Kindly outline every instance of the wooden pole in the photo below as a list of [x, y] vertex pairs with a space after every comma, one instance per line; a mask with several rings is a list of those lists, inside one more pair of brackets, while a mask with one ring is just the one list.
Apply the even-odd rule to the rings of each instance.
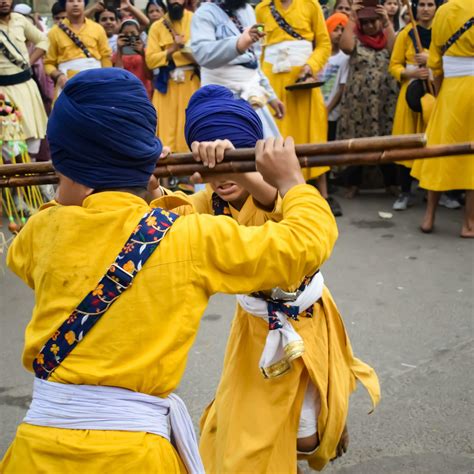
[[[409, 0], [403, 0], [404, 5], [407, 7], [407, 11], [409, 15], [411, 24], [412, 24], [412, 28], [414, 33], [416, 45], [419, 52], [421, 53], [424, 49], [421, 43], [421, 40], [417, 28], [417, 26]], [[431, 95], [435, 96], [433, 85], [429, 79], [424, 81], [428, 89], [428, 91]]]
[[[336, 155], [324, 155], [308, 157], [299, 157], [300, 165], [304, 168], [318, 166], [356, 165], [376, 165], [390, 162], [432, 158], [470, 154], [474, 154], [474, 141], [451, 145], [440, 145], [424, 148], [397, 149], [364, 153], [348, 153]], [[48, 168], [47, 163], [27, 163], [29, 164], [7, 165], [0, 166], [0, 188], [57, 183], [58, 179], [56, 175], [50, 171], [53, 167]], [[246, 161], [226, 161], [211, 169], [199, 163], [174, 165], [159, 164], [153, 173], [157, 177], [182, 176], [189, 176], [196, 172], [206, 176], [225, 173], [246, 172], [255, 171], [255, 160]], [[36, 168], [47, 172], [31, 174]], [[11, 167], [15, 167], [16, 173], [9, 173]]]
[[[352, 152], [365, 152], [424, 147], [426, 143], [426, 138], [424, 134], [408, 134], [410, 135], [391, 136], [373, 137], [342, 140], [318, 144], [310, 144], [296, 145], [295, 150], [298, 157], [311, 156], [328, 155]], [[0, 177], [5, 177], [19, 175], [53, 173], [54, 169], [51, 162], [43, 162], [39, 163], [31, 163], [13, 164], [0, 166]], [[174, 165], [180, 165], [188, 164], [194, 167], [198, 164], [193, 157], [192, 153], [181, 153], [177, 154], [173, 154], [166, 158], [159, 161], [157, 166]], [[255, 159], [255, 148], [244, 148], [246, 149], [231, 150], [225, 153], [224, 163], [230, 162], [247, 161], [251, 161]]]

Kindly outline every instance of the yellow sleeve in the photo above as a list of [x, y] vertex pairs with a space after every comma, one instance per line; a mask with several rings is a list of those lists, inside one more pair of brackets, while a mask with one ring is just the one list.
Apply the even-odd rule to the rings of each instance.
[[273, 209], [271, 211], [267, 211], [260, 206], [259, 203], [252, 198], [252, 201], [255, 207], [265, 213], [265, 218], [264, 216], [265, 221], [270, 220], [274, 222], [279, 222], [283, 218], [282, 209], [282, 200], [281, 196], [277, 193], [277, 198], [274, 205]]
[[443, 68], [441, 47], [440, 45], [442, 44], [438, 38], [439, 30], [443, 24], [439, 22], [440, 15], [435, 15], [432, 26], [432, 39], [430, 45], [429, 51], [429, 55], [427, 65], [432, 71], [434, 76], [439, 76], [443, 74]]
[[187, 196], [187, 197], [191, 202], [196, 213], [201, 214], [213, 214], [212, 205], [212, 193], [210, 196], [207, 189]]
[[390, 60], [389, 67], [389, 72], [397, 81], [401, 82], [401, 75], [404, 71], [406, 66], [406, 42], [408, 37], [408, 33], [405, 27], [398, 35], [395, 41]]
[[55, 25], [50, 31], [48, 35], [49, 43], [49, 47], [45, 56], [44, 60], [44, 64], [45, 72], [49, 75], [57, 69], [58, 61], [58, 42], [57, 33], [58, 29]]
[[7, 257], [7, 265], [11, 271], [12, 271], [31, 288], [34, 289], [34, 281], [32, 271], [33, 266], [31, 260], [33, 253], [31, 250], [31, 231], [33, 224], [30, 219], [26, 225], [14, 239], [8, 250]]
[[97, 45], [102, 67], [113, 67], [112, 60], [112, 51], [109, 45], [105, 31], [101, 26], [101, 31], [99, 32], [98, 43]]
[[25, 35], [26, 39], [32, 43], [38, 48], [44, 51], [48, 51], [49, 42], [46, 34], [41, 31], [29, 21], [25, 20], [24, 24], [25, 28], [24, 27]]
[[196, 284], [201, 285], [210, 295], [217, 292], [234, 293], [249, 293], [254, 291], [276, 287], [288, 288], [300, 282], [306, 275], [310, 275], [328, 259], [334, 246], [338, 233], [335, 220], [326, 201], [313, 186], [304, 184], [293, 187], [283, 198], [283, 220], [278, 223], [270, 221], [261, 226], [240, 226], [231, 218], [224, 216], [195, 215], [183, 217], [188, 220], [192, 241], [192, 251], [198, 277]]
[[160, 42], [160, 33], [162, 22], [163, 21], [159, 21], [154, 23], [151, 27], [149, 32], [146, 53], [146, 62], [149, 69], [153, 69], [168, 65], [167, 53], [166, 50], [161, 47]]
[[311, 67], [313, 74], [318, 74], [325, 66], [331, 54], [331, 43], [325, 22], [323, 13], [320, 4], [314, 1], [314, 12], [312, 20], [312, 27], [314, 34], [314, 39], [316, 46], [307, 63]]

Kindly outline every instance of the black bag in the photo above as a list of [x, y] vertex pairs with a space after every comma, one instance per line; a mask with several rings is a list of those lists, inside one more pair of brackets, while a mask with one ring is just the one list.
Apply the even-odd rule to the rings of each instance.
[[421, 98], [426, 94], [426, 88], [423, 80], [417, 79], [410, 82], [406, 91], [406, 101], [411, 110], [418, 113], [422, 112]]

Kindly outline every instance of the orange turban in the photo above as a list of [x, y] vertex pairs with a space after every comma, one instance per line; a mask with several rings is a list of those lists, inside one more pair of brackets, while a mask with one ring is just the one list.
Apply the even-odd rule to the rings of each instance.
[[338, 12], [334, 14], [327, 18], [326, 23], [327, 28], [329, 32], [330, 33], [331, 33], [335, 30], [337, 26], [341, 25], [344, 27], [348, 24], [348, 19], [347, 15]]

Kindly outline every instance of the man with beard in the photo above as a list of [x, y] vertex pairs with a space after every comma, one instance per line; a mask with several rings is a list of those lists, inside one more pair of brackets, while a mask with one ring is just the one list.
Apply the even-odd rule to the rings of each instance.
[[57, 94], [64, 88], [66, 81], [80, 71], [104, 67], [112, 67], [111, 56], [112, 52], [105, 31], [102, 26], [85, 17], [84, 11], [87, 0], [61, 0], [60, 3], [65, 7], [67, 18], [54, 26], [49, 33], [50, 46], [44, 62], [46, 71], [56, 84]]
[[233, 91], [235, 95], [246, 100], [254, 107], [263, 123], [265, 137], [279, 136], [278, 128], [270, 112], [266, 106], [268, 104], [274, 111], [277, 118], [282, 118], [285, 113], [284, 105], [278, 98], [260, 67], [260, 57], [261, 49], [259, 42], [265, 35], [261, 26], [256, 24], [255, 14], [247, 0], [213, 0], [200, 5], [193, 18], [191, 32], [191, 47], [193, 54], [201, 68], [201, 85], [215, 84], [227, 87]]
[[181, 152], [188, 150], [184, 135], [185, 111], [190, 98], [199, 87], [199, 79], [195, 62], [191, 54], [187, 51], [186, 44], [190, 38], [191, 24], [193, 13], [185, 9], [185, 0], [168, 0], [168, 12], [163, 18], [152, 24], [149, 33], [146, 54], [147, 67], [154, 72], [154, 92], [152, 100], [159, 116], [157, 133], [166, 145], [174, 151]]
[[[41, 139], [45, 137], [47, 117], [38, 87], [33, 79], [31, 65], [43, 56], [48, 47], [48, 41], [46, 35], [41, 32], [27, 19], [21, 14], [12, 12], [12, 0], [0, 0], [0, 92], [15, 104], [22, 115], [22, 126], [24, 134], [30, 153], [38, 153]], [[29, 56], [25, 41], [31, 42], [35, 47]], [[17, 150], [10, 150], [15, 154]]]

